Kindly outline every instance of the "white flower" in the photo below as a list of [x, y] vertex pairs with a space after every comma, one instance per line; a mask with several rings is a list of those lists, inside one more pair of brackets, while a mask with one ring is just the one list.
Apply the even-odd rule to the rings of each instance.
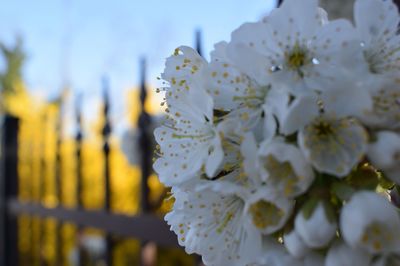
[[340, 227], [342, 235], [347, 244], [353, 248], [360, 248], [365, 250], [372, 254], [388, 253], [395, 252], [400, 250], [400, 218], [397, 210], [386, 198], [373, 192], [357, 192], [351, 199], [342, 209], [340, 220]]
[[270, 234], [275, 232], [282, 228], [285, 224], [290, 216], [294, 205], [293, 201], [281, 196], [276, 194], [275, 191], [259, 186], [261, 187], [254, 191], [251, 195], [247, 196], [246, 206], [245, 210], [248, 214], [248, 216], [253, 226], [265, 234]]
[[369, 145], [368, 153], [368, 157], [374, 166], [383, 171], [386, 175], [390, 179], [399, 184], [400, 184], [400, 135], [396, 133], [388, 131], [384, 131], [376, 133], [377, 140]]
[[325, 266], [366, 266], [370, 265], [371, 259], [371, 255], [366, 252], [362, 250], [358, 249], [354, 249], [350, 247], [341, 241], [336, 241], [330, 248], [326, 257]]
[[331, 174], [340, 177], [346, 176], [356, 164], [360, 162], [366, 151], [367, 147], [367, 134], [365, 130], [357, 120], [349, 118], [338, 118], [333, 116], [321, 115], [313, 120], [312, 122], [299, 132], [298, 141], [300, 147], [306, 157], [317, 170], [323, 172]]
[[293, 145], [287, 144], [280, 139], [276, 138], [270, 141], [264, 141], [258, 150], [256, 143], [252, 134], [246, 134], [242, 144], [242, 153], [244, 157], [244, 164], [245, 172], [254, 178], [259, 178], [264, 181], [265, 181], [267, 186], [285, 197], [294, 197], [299, 195], [306, 191], [314, 179], [314, 174], [311, 167], [297, 147]]
[[[156, 129], [154, 134], [157, 142], [160, 146], [160, 151], [161, 157], [157, 159], [153, 166], [155, 170], [158, 174], [161, 181], [168, 186], [180, 184], [193, 178], [199, 178], [199, 175], [204, 171], [207, 177], [211, 178], [215, 176], [224, 158], [224, 156], [219, 131], [210, 123], [206, 121], [202, 123], [197, 120], [188, 120], [192, 126], [190, 129], [187, 124], [178, 123], [172, 126], [163, 126]], [[186, 119], [186, 115], [182, 114], [182, 119]]]
[[298, 235], [299, 235], [306, 245], [312, 248], [318, 248], [327, 246], [334, 236], [336, 232], [337, 226], [336, 221], [329, 221], [326, 212], [326, 208], [322, 202], [319, 202], [317, 206], [314, 210], [310, 217], [307, 220], [302, 212], [299, 212], [295, 219], [295, 229]]
[[363, 50], [371, 72], [375, 74], [381, 74], [400, 70], [400, 37], [398, 34], [398, 26], [400, 21], [400, 17], [396, 6], [392, 0], [356, 0], [354, 8], [354, 16], [356, 27], [362, 41]]
[[304, 242], [295, 230], [293, 230], [289, 233], [284, 235], [284, 244], [289, 253], [293, 256], [297, 258], [301, 258], [305, 256], [310, 250], [309, 248]]
[[375, 129], [400, 129], [400, 80], [397, 76], [385, 75], [382, 81], [376, 89], [371, 91], [373, 102], [373, 107], [371, 110], [365, 111], [362, 117], [362, 121], [368, 126]]
[[276, 139], [274, 141], [262, 143], [259, 152], [260, 171], [265, 173], [267, 185], [274, 188], [277, 191], [281, 193], [286, 197], [292, 197], [300, 195], [306, 191], [314, 180], [314, 174], [312, 168], [300, 151], [296, 146], [284, 143], [282, 140]]
[[207, 61], [202, 58], [193, 48], [185, 46], [181, 46], [176, 48], [173, 55], [167, 58], [164, 71], [161, 76], [164, 80], [169, 82], [172, 85], [187, 85], [187, 79], [190, 78], [192, 82], [202, 82], [204, 76], [208, 65]]
[[154, 169], [159, 175], [160, 180], [165, 184], [169, 186], [182, 183], [193, 178], [199, 178], [199, 174], [205, 173], [207, 177], [211, 178], [215, 176], [224, 158], [220, 135], [224, 124], [214, 125], [213, 100], [205, 90], [202, 73], [206, 70], [206, 63], [193, 49], [186, 47], [179, 47], [174, 55], [167, 59], [166, 67], [162, 77], [169, 82], [169, 87], [166, 88], [166, 101], [168, 109], [169, 119], [164, 125], [156, 129], [154, 134], [159, 147], [160, 158], [158, 158], [154, 164]]
[[298, 132], [297, 139], [299, 146], [307, 159], [317, 170], [341, 177], [347, 175], [350, 171], [360, 160], [364, 155], [367, 148], [367, 132], [358, 121], [354, 119], [372, 108], [372, 100], [369, 92], [359, 87], [354, 83], [348, 80], [342, 80], [331, 85], [329, 90], [321, 92], [317, 95], [310, 95], [298, 97], [281, 109], [277, 114], [280, 126], [279, 131], [283, 134], [288, 136]]
[[295, 98], [290, 103], [282, 104], [279, 111], [276, 113], [279, 120], [280, 128], [280, 132], [286, 135], [291, 135], [302, 128], [322, 113], [342, 118], [347, 117], [361, 118], [365, 113], [373, 109], [373, 100], [368, 90], [349, 79], [343, 79], [329, 85], [327, 90], [319, 92], [318, 95], [307, 95]]
[[272, 91], [269, 84], [261, 86], [255, 80], [251, 78], [239, 69], [234, 62], [227, 57], [226, 52], [227, 42], [221, 42], [215, 45], [215, 49], [211, 54], [211, 61], [208, 68], [208, 72], [207, 76], [208, 82], [207, 90], [214, 99], [215, 105], [215, 109], [225, 111], [224, 119], [240, 120], [243, 128], [242, 131], [248, 131], [262, 125], [264, 131], [263, 135], [267, 138], [272, 138], [276, 130], [276, 122], [273, 116], [274, 108], [284, 101], [282, 94]]
[[273, 10], [269, 16], [265, 18], [263, 22], [247, 23], [232, 33], [232, 40], [228, 47], [228, 55], [241, 70], [256, 80], [259, 84], [264, 85], [271, 83], [295, 95], [299, 95], [325, 89], [326, 85], [339, 80], [343, 77], [362, 69], [366, 68], [360, 47], [360, 41], [356, 39], [355, 31], [350, 22], [343, 20], [338, 20], [327, 23], [321, 18], [317, 0], [285, 0], [280, 8]]
[[209, 189], [205, 189], [199, 192], [191, 191], [175, 191], [174, 196], [177, 203], [172, 212], [168, 213], [165, 218], [171, 228], [178, 236], [179, 244], [185, 247], [186, 252], [190, 254], [195, 253], [202, 255], [204, 262], [208, 265], [245, 265], [251, 259], [260, 255], [262, 242], [260, 232], [249, 224], [245, 216], [244, 208], [245, 204], [243, 200], [233, 193], [222, 194]]
[[268, 238], [263, 238], [263, 253], [261, 257], [257, 259], [257, 263], [249, 265], [253, 266], [304, 266], [302, 261], [291, 256], [285, 249], [282, 244]]

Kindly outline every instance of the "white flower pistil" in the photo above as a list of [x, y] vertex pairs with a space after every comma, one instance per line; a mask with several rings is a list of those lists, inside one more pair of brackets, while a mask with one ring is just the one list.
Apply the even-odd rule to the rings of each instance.
[[293, 47], [284, 51], [284, 58], [285, 58], [283, 67], [278, 65], [279, 66], [274, 66], [269, 70], [272, 72], [279, 70], [281, 68], [285, 68], [296, 73], [299, 79], [304, 78], [307, 74], [304, 70], [304, 68], [312, 64], [316, 64], [317, 60], [312, 56], [312, 52], [308, 50], [305, 45], [300, 45], [297, 41]]

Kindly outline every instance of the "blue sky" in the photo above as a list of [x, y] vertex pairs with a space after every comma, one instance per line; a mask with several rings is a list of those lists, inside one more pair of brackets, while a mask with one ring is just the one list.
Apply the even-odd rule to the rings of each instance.
[[201, 28], [203, 35], [203, 51], [208, 54], [214, 43], [223, 40], [229, 40], [231, 31], [244, 22], [257, 20], [264, 14], [268, 13], [275, 4], [275, 0], [201, 0], [197, 1], [185, 0], [147, 0], [143, 1], [131, 0], [5, 0], [0, 0], [2, 4], [0, 11], [0, 40], [8, 44], [12, 44], [15, 36], [19, 34], [23, 37], [28, 58], [24, 71], [24, 76], [27, 86], [34, 92], [50, 97], [55, 96], [66, 81], [70, 84], [74, 92], [84, 93], [84, 100], [91, 101], [99, 94], [101, 76], [105, 73], [109, 76], [113, 90], [112, 95], [114, 105], [118, 105], [119, 99], [124, 97], [123, 92], [138, 84], [138, 63], [140, 55], [148, 58], [148, 82], [153, 85], [157, 77], [162, 70], [165, 58], [179, 45], [193, 45], [195, 28]]

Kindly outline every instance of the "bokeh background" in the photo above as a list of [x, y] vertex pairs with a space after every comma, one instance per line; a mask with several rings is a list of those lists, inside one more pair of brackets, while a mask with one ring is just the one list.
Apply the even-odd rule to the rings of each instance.
[[[140, 107], [139, 99], [140, 71], [140, 58], [146, 58], [146, 83], [148, 91], [146, 111], [154, 116], [159, 115], [161, 98], [155, 91], [166, 58], [180, 45], [194, 46], [196, 31], [201, 33], [201, 46], [205, 59], [215, 43], [224, 40], [229, 41], [231, 31], [244, 22], [257, 20], [268, 13], [277, 3], [273, 0], [217, 0], [189, 1], [173, 0], [165, 1], [149, 0], [145, 1], [127, 0], [112, 1], [102, 0], [1, 0], [0, 19], [0, 81], [1, 95], [0, 106], [3, 114], [10, 114], [19, 118], [20, 124], [18, 140], [19, 201], [32, 202], [51, 208], [61, 204], [67, 208], [77, 207], [76, 186], [76, 137], [78, 129], [82, 135], [82, 204], [85, 209], [92, 210], [102, 209], [104, 204], [103, 130], [106, 119], [112, 126], [110, 141], [110, 172], [112, 196], [111, 211], [126, 215], [136, 215], [140, 210], [140, 169], [133, 158], [130, 163], [121, 148], [122, 139], [127, 137], [134, 141]], [[103, 254], [105, 247], [104, 233], [91, 228], [79, 229], [73, 224], [62, 224], [61, 229], [61, 240], [56, 238], [58, 229], [56, 220], [21, 215], [18, 220], [20, 265], [106, 265]], [[134, 239], [117, 238], [113, 250], [113, 265], [143, 265], [143, 255], [148, 258], [147, 265], [195, 265], [196, 257], [186, 255], [181, 249], [156, 247], [150, 244], [143, 248], [143, 244]], [[148, 180], [151, 201], [159, 203], [153, 213], [161, 218], [171, 206], [171, 200], [161, 200], [169, 195], [153, 173]], [[62, 197], [57, 196], [56, 162], [60, 157], [62, 162], [60, 166]], [[108, 87], [110, 109], [107, 118], [104, 114], [104, 86]], [[77, 127], [75, 110], [81, 110], [82, 128]], [[57, 245], [62, 247], [62, 258], [57, 258]]]

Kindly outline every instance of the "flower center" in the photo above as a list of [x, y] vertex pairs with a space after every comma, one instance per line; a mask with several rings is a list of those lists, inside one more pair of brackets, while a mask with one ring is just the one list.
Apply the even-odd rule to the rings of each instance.
[[288, 68], [294, 70], [298, 70], [302, 67], [307, 64], [307, 55], [306, 51], [297, 44], [295, 44], [292, 51], [287, 56], [286, 60]]
[[314, 130], [316, 135], [320, 137], [325, 137], [334, 134], [334, 130], [332, 126], [332, 125], [325, 121], [319, 121], [319, 122], [313, 125]]
[[281, 184], [285, 196], [289, 196], [295, 192], [297, 183], [297, 177], [290, 163], [286, 161], [284, 162], [279, 162], [274, 156], [270, 155], [266, 157], [264, 164], [264, 168], [268, 171], [270, 180], [276, 184]]
[[281, 220], [284, 215], [284, 212], [274, 204], [266, 201], [264, 200], [260, 200], [255, 203], [254, 203], [250, 206], [249, 211], [252, 217], [253, 224], [258, 228], [260, 229], [264, 229], [269, 226], [276, 226]]
[[364, 244], [372, 246], [372, 247], [376, 252], [380, 252], [382, 249], [384, 244], [390, 242], [388, 243], [392, 242], [393, 238], [392, 234], [386, 229], [385, 229], [383, 225], [379, 223], [373, 223], [367, 227], [362, 236], [361, 241]]

